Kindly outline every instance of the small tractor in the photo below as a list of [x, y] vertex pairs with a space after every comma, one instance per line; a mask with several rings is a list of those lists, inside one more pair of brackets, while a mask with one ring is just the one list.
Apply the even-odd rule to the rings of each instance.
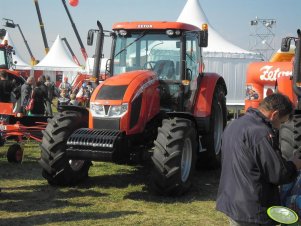
[[[46, 128], [47, 117], [39, 116], [26, 116], [19, 113], [16, 113], [14, 109], [18, 98], [14, 94], [14, 92], [12, 92], [9, 99], [4, 102], [0, 102], [0, 147], [6, 144], [9, 141], [14, 143], [9, 146], [7, 153], [7, 158], [9, 162], [19, 163], [22, 161], [23, 153], [22, 143], [24, 140], [32, 139], [37, 141], [41, 141], [42, 135], [41, 131]], [[0, 44], [0, 71], [6, 71], [8, 81], [9, 80], [14, 80], [16, 87], [20, 86], [25, 83], [25, 79], [22, 76], [20, 72], [14, 70], [14, 63], [12, 57], [14, 53], [13, 47], [6, 43], [4, 44]]]
[[[151, 159], [152, 165], [149, 182], [151, 187], [157, 194], [175, 196], [180, 195], [188, 190], [192, 182], [192, 176], [197, 164], [201, 167], [209, 166], [214, 167], [218, 166], [220, 158], [221, 136], [227, 120], [226, 97], [227, 91], [225, 82], [220, 75], [213, 73], [205, 73], [202, 55], [202, 47], [208, 47], [208, 31], [206, 23], [201, 28], [180, 22], [161, 22], [157, 21], [137, 22], [123, 22], [114, 24], [112, 32], [103, 30], [101, 23], [97, 21], [98, 29], [88, 31], [88, 45], [92, 45], [95, 32], [97, 35], [93, 79], [97, 81], [97, 85], [90, 97], [90, 109], [74, 106], [64, 106], [63, 111], [49, 120], [46, 128], [43, 132], [41, 147], [41, 157], [39, 162], [43, 169], [42, 174], [49, 184], [65, 186], [74, 185], [88, 177], [88, 172], [92, 161], [108, 161], [116, 163], [126, 163], [130, 160], [136, 159], [140, 160]], [[104, 39], [104, 35], [112, 37], [112, 45], [110, 58], [106, 64], [105, 80], [98, 79]]]

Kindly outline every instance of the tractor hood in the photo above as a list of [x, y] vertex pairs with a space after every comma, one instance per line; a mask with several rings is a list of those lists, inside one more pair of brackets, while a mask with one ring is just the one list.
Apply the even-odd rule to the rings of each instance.
[[129, 103], [139, 96], [146, 88], [152, 85], [159, 85], [159, 83], [156, 75], [154, 72], [147, 70], [139, 70], [137, 71], [128, 72], [111, 77], [102, 82], [96, 89], [93, 93], [91, 98], [91, 102], [96, 102], [100, 104], [110, 105], [113, 104]]

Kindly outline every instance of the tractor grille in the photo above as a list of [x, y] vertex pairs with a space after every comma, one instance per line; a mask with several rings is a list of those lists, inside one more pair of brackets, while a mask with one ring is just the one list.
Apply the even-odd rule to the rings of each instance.
[[120, 118], [93, 118], [93, 127], [96, 129], [102, 129], [115, 130], [119, 130], [120, 128], [119, 123], [120, 125]]
[[77, 130], [71, 135], [67, 141], [67, 155], [69, 158], [80, 159], [103, 160], [103, 161], [110, 160], [119, 159], [120, 157], [119, 155], [122, 139], [123, 132], [116, 130], [104, 130], [94, 129], [82, 128]]

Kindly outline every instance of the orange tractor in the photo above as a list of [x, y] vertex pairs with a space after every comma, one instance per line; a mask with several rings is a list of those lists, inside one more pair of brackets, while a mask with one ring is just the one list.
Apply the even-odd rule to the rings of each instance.
[[176, 22], [160, 22], [128, 22], [118, 23], [113, 26], [113, 32], [104, 31], [100, 22], [97, 23], [99, 29], [88, 31], [88, 44], [92, 45], [95, 32], [97, 37], [93, 78], [97, 80], [102, 53], [104, 36], [108, 35], [112, 37], [112, 49], [110, 58], [106, 64], [106, 79], [97, 81], [97, 85], [91, 96], [89, 109], [73, 106], [64, 106], [63, 111], [50, 120], [43, 134], [40, 164], [43, 168], [43, 176], [51, 185], [73, 185], [86, 178], [92, 161], [110, 161], [118, 163], [150, 157], [153, 163], [152, 172], [150, 178], [150, 187], [159, 194], [170, 195], [179, 195], [187, 191], [191, 184], [191, 176], [197, 164], [201, 166], [218, 166], [221, 142], [221, 136], [226, 123], [227, 113], [225, 96], [227, 92], [225, 82], [220, 75], [213, 73], [203, 73], [202, 47], [207, 47], [208, 41], [208, 34], [207, 25], [203, 25], [201, 29], [192, 25]]
[[[21, 163], [23, 155], [23, 149], [21, 144], [24, 140], [33, 139], [37, 141], [41, 141], [42, 136], [41, 131], [46, 128], [47, 117], [39, 116], [24, 116], [20, 114], [16, 113], [14, 109], [18, 98], [14, 94], [14, 92], [11, 92], [10, 97], [6, 100], [2, 102], [3, 97], [0, 102], [0, 147], [4, 145], [8, 141], [13, 141], [13, 144], [9, 146], [7, 153], [7, 158], [9, 162]], [[12, 54], [14, 54], [14, 51], [12, 47], [6, 44], [0, 44], [0, 71], [5, 70], [7, 74], [8, 80], [14, 80], [16, 87], [20, 86], [25, 83], [25, 79], [22, 77], [20, 72], [13, 70], [14, 66], [14, 63], [12, 59]]]

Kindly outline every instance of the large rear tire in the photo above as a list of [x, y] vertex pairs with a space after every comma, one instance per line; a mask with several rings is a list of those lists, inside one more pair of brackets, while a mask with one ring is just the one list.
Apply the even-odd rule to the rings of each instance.
[[211, 110], [210, 122], [209, 131], [202, 139], [202, 144], [204, 141], [204, 147], [208, 150], [199, 154], [197, 164], [197, 168], [210, 168], [212, 169], [220, 167], [221, 155], [221, 140], [223, 131], [227, 123], [227, 111], [225, 93], [225, 88], [221, 85], [217, 84], [214, 94], [213, 99]]
[[174, 118], [172, 119], [164, 119], [162, 126], [158, 130], [158, 136], [154, 143], [155, 145], [154, 152], [152, 158], [153, 163], [153, 168], [151, 176], [151, 188], [158, 194], [176, 196], [181, 195], [189, 189], [191, 185], [191, 178], [195, 168], [197, 145], [196, 130], [193, 122], [187, 119], [179, 118]]
[[279, 133], [279, 138], [282, 155], [286, 160], [289, 160], [293, 155], [301, 146], [301, 115], [294, 115], [292, 119], [281, 126]]
[[44, 168], [42, 174], [44, 178], [48, 180], [49, 184], [54, 185], [60, 185], [64, 186], [69, 185], [73, 185], [77, 184], [81, 181], [88, 177], [88, 172], [92, 161], [82, 160], [71, 160], [66, 157], [66, 144], [67, 140], [70, 136], [75, 130], [80, 128], [87, 127], [87, 120], [80, 112], [72, 111], [63, 111], [52, 118], [48, 121], [48, 125], [43, 133], [43, 137], [41, 147], [41, 158], [39, 161], [40, 165]]

